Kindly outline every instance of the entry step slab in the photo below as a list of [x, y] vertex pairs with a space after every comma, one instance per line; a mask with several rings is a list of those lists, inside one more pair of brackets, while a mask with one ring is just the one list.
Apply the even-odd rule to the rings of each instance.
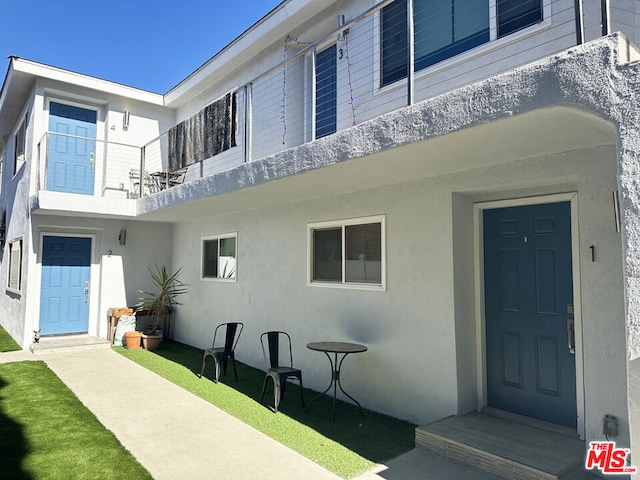
[[58, 353], [63, 353], [83, 350], [97, 348], [110, 348], [110, 342], [103, 338], [82, 334], [76, 335], [67, 335], [61, 336], [41, 337], [38, 343], [31, 343], [29, 349], [33, 354]]
[[474, 467], [503, 479], [518, 479], [573, 480], [595, 478], [590, 472], [584, 469], [586, 449], [585, 442], [562, 434], [482, 414], [472, 412], [461, 416], [450, 417], [416, 429], [416, 446], [424, 448], [450, 460]]

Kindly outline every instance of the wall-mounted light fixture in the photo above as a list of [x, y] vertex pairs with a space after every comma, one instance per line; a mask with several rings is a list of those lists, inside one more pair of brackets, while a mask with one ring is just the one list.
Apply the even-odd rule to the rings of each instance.
[[119, 238], [119, 244], [123, 246], [126, 245], [126, 231], [127, 230], [123, 229], [120, 231]]
[[123, 130], [127, 131], [129, 127], [130, 116], [130, 112], [127, 110], [125, 110], [123, 116]]

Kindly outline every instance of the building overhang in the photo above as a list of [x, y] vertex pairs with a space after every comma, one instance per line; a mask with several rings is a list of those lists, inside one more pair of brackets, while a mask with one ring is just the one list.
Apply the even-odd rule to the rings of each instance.
[[17, 117], [21, 112], [34, 87], [36, 82], [39, 78], [52, 80], [67, 84], [76, 89], [80, 87], [107, 93], [159, 106], [164, 106], [164, 96], [131, 87], [35, 62], [17, 57], [10, 57], [9, 65], [0, 94], [0, 138], [9, 135], [16, 122]]
[[137, 219], [164, 222], [175, 222], [238, 212], [402, 183], [422, 178], [435, 177], [517, 161], [523, 161], [564, 155], [569, 152], [615, 145], [616, 137], [612, 124], [579, 109], [556, 106], [496, 120], [427, 139], [413, 142], [403, 142], [374, 152], [376, 139], [364, 132], [356, 133], [358, 127], [265, 159], [238, 167], [230, 171], [196, 180], [139, 200]]
[[108, 197], [100, 197], [41, 190], [29, 198], [29, 212], [34, 215], [48, 215], [83, 218], [135, 219], [136, 214], [136, 201], [131, 199]]

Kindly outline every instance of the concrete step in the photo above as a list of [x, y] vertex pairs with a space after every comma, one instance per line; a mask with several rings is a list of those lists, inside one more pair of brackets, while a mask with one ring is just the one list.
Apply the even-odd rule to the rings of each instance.
[[99, 337], [90, 336], [86, 334], [74, 334], [76, 335], [53, 336], [41, 337], [38, 343], [33, 343], [29, 346], [29, 350], [35, 355], [49, 353], [60, 353], [78, 351], [97, 348], [110, 348], [110, 341]]
[[475, 412], [459, 416], [450, 417], [416, 429], [416, 446], [424, 448], [450, 460], [474, 467], [503, 479], [532, 479], [561, 480], [595, 478], [584, 467], [586, 448], [585, 442], [563, 434], [524, 424]]

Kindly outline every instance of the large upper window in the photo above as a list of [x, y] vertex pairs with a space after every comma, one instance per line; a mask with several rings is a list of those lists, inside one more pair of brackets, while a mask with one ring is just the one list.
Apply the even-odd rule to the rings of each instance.
[[337, 107], [336, 103], [337, 93], [337, 70], [336, 45], [334, 44], [316, 55], [316, 132], [316, 138], [320, 138], [335, 133], [337, 126]]
[[17, 173], [25, 162], [26, 131], [26, 118], [22, 123], [14, 137], [14, 175]]
[[22, 239], [18, 239], [11, 242], [9, 246], [9, 262], [8, 283], [7, 285], [9, 289], [16, 292], [20, 292], [21, 288], [21, 279], [22, 257]]
[[[416, 71], [423, 69], [489, 41], [491, 27], [496, 28], [499, 38], [536, 23], [542, 21], [542, 0], [414, 0], [414, 67]], [[382, 65], [381, 86], [385, 86], [407, 76], [407, 0], [397, 0], [382, 9], [381, 18], [381, 59]], [[497, 12], [497, 19], [490, 19], [490, 4], [495, 4]]]
[[384, 286], [384, 217], [371, 217], [334, 222], [309, 224], [310, 254], [310, 281], [314, 283], [341, 284]]
[[218, 279], [235, 280], [237, 271], [237, 253], [236, 242], [237, 238], [236, 234], [231, 234], [222, 236], [206, 237], [202, 239], [202, 279]]

